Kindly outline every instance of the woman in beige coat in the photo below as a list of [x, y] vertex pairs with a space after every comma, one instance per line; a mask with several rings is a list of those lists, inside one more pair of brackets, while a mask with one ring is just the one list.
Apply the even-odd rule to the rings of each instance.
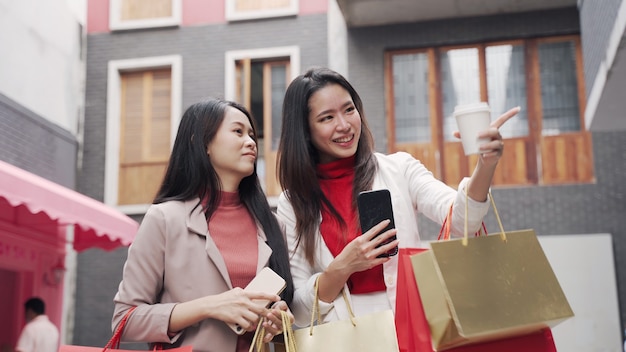
[[[293, 288], [284, 234], [267, 202], [256, 173], [256, 137], [253, 119], [243, 107], [235, 103], [212, 99], [192, 105], [183, 115], [166, 173], [153, 205], [148, 209], [133, 243], [129, 249], [122, 280], [115, 298], [115, 310], [112, 323], [114, 330], [128, 309], [136, 306], [127, 323], [122, 337], [123, 341], [142, 341], [161, 344], [164, 349], [192, 344], [194, 351], [247, 351], [259, 319], [263, 319], [267, 332], [266, 342], [282, 331], [280, 310], [286, 311], [293, 296]], [[268, 265], [288, 282], [282, 297], [272, 294], [242, 290], [260, 270]], [[227, 324], [238, 324], [248, 332], [243, 336], [236, 335]], [[258, 303], [258, 298], [275, 302], [269, 309]]]

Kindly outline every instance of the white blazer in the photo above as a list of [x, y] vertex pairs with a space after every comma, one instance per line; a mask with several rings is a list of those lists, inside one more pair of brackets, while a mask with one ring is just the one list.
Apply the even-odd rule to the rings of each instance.
[[[417, 219], [420, 212], [437, 223], [442, 223], [451, 205], [454, 201], [452, 220], [452, 236], [463, 236], [466, 197], [464, 192], [455, 190], [437, 179], [425, 167], [422, 163], [407, 153], [400, 152], [388, 155], [375, 153], [378, 163], [378, 170], [373, 183], [373, 189], [390, 189], [399, 246], [405, 248], [421, 247]], [[330, 263], [334, 258], [322, 239], [318, 226], [314, 267], [308, 264], [302, 246], [296, 248], [297, 238], [295, 231], [296, 221], [292, 206], [283, 192], [279, 198], [277, 209], [278, 217], [284, 222], [291, 259], [291, 269], [295, 290], [291, 309], [295, 317], [295, 324], [300, 327], [309, 326], [314, 298], [314, 283], [316, 278]], [[397, 255], [383, 265], [384, 278], [387, 294], [379, 297], [385, 297], [391, 307], [395, 309], [396, 287], [398, 262]], [[340, 294], [332, 303], [320, 302], [320, 309], [324, 321], [342, 320], [350, 318], [343, 299]], [[479, 202], [469, 199], [468, 208], [468, 231], [472, 233], [478, 230], [489, 208], [489, 202]], [[459, 183], [459, 190], [464, 190], [467, 178]], [[350, 299], [350, 294], [347, 286], [343, 287]]]

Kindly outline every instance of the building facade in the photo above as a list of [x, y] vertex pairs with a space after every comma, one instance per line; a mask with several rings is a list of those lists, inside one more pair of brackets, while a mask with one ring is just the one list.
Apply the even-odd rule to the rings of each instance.
[[62, 342], [71, 339], [74, 301], [75, 251], [93, 247], [108, 249], [130, 244], [138, 224], [120, 212], [77, 192], [77, 176], [80, 171], [79, 156], [82, 151], [82, 121], [84, 106], [84, 21], [68, 0], [56, 0], [43, 2], [25, 1], [20, 2], [0, 1], [0, 46], [4, 49], [0, 59], [0, 279], [3, 283], [0, 292], [0, 310], [4, 318], [0, 324], [0, 351], [13, 351], [20, 333], [25, 323], [24, 304], [29, 297], [40, 296], [46, 304], [46, 313], [60, 331]]
[[[119, 0], [88, 2], [84, 152], [79, 190], [140, 220], [158, 185], [180, 116], [187, 106], [209, 95], [240, 101], [250, 108], [262, 127], [260, 171], [271, 203], [280, 191], [273, 174], [283, 92], [290, 80], [310, 66], [328, 66], [346, 75], [361, 95], [379, 152], [407, 151], [423, 161], [436, 176], [453, 186], [474, 167], [476, 160], [464, 156], [459, 142], [450, 137], [455, 127], [450, 117], [454, 105], [481, 100], [489, 102], [494, 116], [519, 105], [523, 111], [503, 128], [506, 150], [494, 182], [493, 193], [506, 229], [534, 228], [540, 237], [554, 239], [568, 251], [582, 238], [601, 241], [604, 252], [586, 259], [593, 270], [596, 256], [610, 259], [605, 276], [610, 292], [583, 291], [616, 308], [599, 317], [588, 315], [584, 303], [576, 318], [563, 327], [562, 341], [569, 339], [582, 348], [616, 348], [622, 340], [620, 324], [626, 316], [623, 308], [616, 313], [626, 296], [626, 275], [623, 256], [626, 249], [624, 185], [625, 161], [623, 99], [615, 96], [625, 84], [623, 64], [625, 1], [615, 0], [598, 2], [567, 0], [540, 2], [493, 1], [466, 8], [451, 0], [429, 1], [398, 0], [392, 7], [385, 1], [290, 1], [258, 2], [230, 0], [194, 1], [188, 0], [156, 1], [142, 7], [140, 1]], [[74, 344], [102, 345], [110, 334], [110, 317], [126, 251], [121, 249], [108, 253], [92, 249], [79, 255]], [[584, 336], [570, 333], [597, 318], [608, 333], [593, 330]], [[427, 241], [435, 238], [439, 226], [422, 218], [420, 231]], [[578, 286], [573, 286], [570, 300], [578, 307]], [[496, 231], [495, 220], [490, 214], [486, 226]]]

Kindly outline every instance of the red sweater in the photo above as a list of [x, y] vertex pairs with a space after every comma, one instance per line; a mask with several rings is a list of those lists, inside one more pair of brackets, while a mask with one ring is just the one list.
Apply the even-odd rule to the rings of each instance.
[[[321, 190], [347, 225], [347, 233], [343, 234], [339, 224], [324, 205], [322, 211], [322, 221], [320, 225], [320, 231], [325, 242], [331, 253], [336, 257], [350, 241], [361, 235], [360, 225], [358, 224], [356, 210], [352, 205], [352, 193], [353, 187], [355, 158], [351, 157], [324, 164], [318, 164], [317, 169]], [[356, 294], [385, 291], [386, 287], [384, 281], [382, 264], [368, 270], [353, 273], [347, 283], [351, 292]]]

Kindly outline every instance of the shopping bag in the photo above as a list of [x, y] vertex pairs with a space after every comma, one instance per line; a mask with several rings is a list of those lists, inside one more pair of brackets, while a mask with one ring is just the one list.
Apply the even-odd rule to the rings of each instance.
[[[348, 351], [371, 352], [399, 352], [393, 313], [391, 309], [357, 317], [354, 316], [345, 292], [341, 291], [350, 314], [350, 319], [325, 323], [320, 323], [318, 288], [317, 280], [315, 286], [315, 298], [310, 327], [293, 331], [293, 335], [297, 352], [344, 352]], [[317, 324], [314, 322], [317, 315]]]
[[[71, 345], [60, 345], [58, 352], [103, 352], [108, 351], [127, 352], [131, 352], [131, 350], [123, 350], [119, 348], [124, 327], [129, 317], [136, 307], [132, 307], [127, 312], [120, 322], [113, 335], [104, 348], [98, 347], [81, 346]], [[184, 346], [176, 348], [170, 349], [167, 351], [184, 352], [192, 352], [192, 346]], [[159, 344], [155, 344], [153, 351], [162, 350], [162, 346]]]
[[494, 341], [490, 341], [469, 345], [462, 346], [450, 349], [446, 352], [557, 352], [553, 337], [550, 328], [545, 328], [545, 329], [521, 336], [516, 336]]
[[414, 275], [410, 256], [416, 254], [429, 250], [425, 248], [400, 248], [398, 255], [398, 273], [396, 293], [396, 303], [395, 320], [398, 343], [400, 352], [432, 351], [430, 329], [423, 311], [422, 305]]
[[[399, 252], [399, 260], [396, 314], [395, 318], [399, 347], [401, 352], [433, 352], [430, 334], [430, 329], [423, 308], [413, 273], [410, 256], [424, 251], [427, 249], [413, 248], [401, 248]], [[550, 328], [521, 336], [514, 337], [451, 348], [448, 352], [557, 352]]]
[[434, 242], [430, 244], [431, 250], [411, 256], [412, 265], [424, 312], [430, 328], [433, 347], [439, 352], [453, 347], [487, 341], [501, 340], [510, 337], [528, 335], [555, 325], [574, 315], [569, 304], [533, 230], [504, 232], [494, 203], [492, 203], [501, 231], [499, 235], [484, 236], [467, 238], [467, 230], [463, 239]]

